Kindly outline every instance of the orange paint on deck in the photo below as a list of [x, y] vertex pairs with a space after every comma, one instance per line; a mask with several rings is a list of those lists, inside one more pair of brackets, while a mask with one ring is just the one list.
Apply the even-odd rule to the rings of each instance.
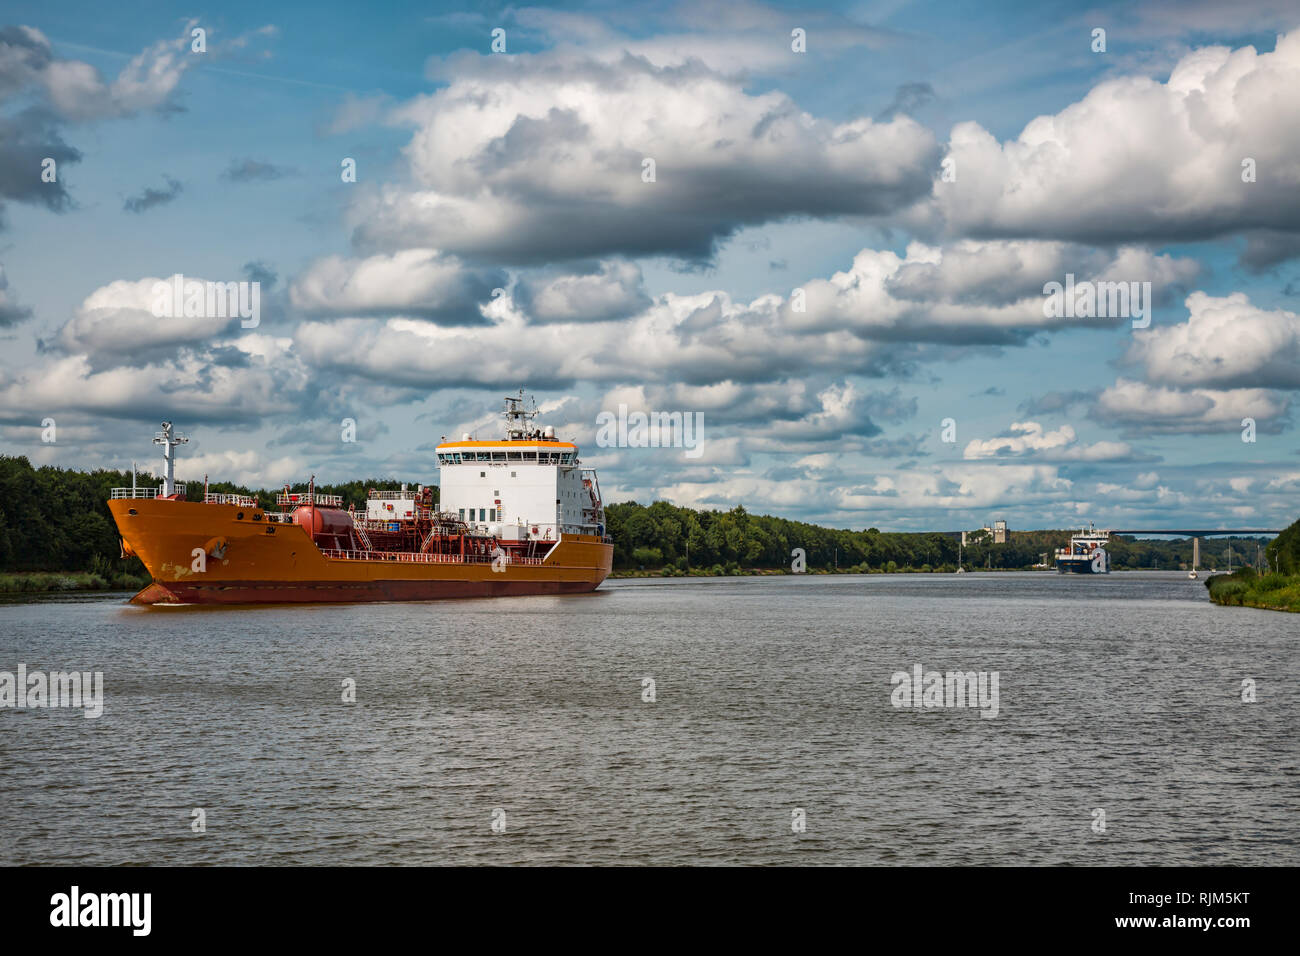
[[438, 445], [437, 449], [472, 447], [481, 448], [527, 448], [531, 449], [543, 447], [547, 448], [576, 449], [576, 445], [569, 442], [540, 438], [536, 439], [483, 441], [467, 440], [461, 441], [443, 442]]

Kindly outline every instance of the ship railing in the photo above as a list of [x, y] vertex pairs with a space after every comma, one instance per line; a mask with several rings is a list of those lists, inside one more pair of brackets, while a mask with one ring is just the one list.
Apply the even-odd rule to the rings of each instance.
[[161, 494], [162, 488], [122, 487], [124, 488], [112, 488], [110, 497], [113, 499], [133, 498], [153, 498], [157, 497]]
[[[428, 554], [417, 552], [362, 551], [335, 549], [322, 549], [321, 553], [328, 558], [341, 560], [390, 561], [400, 563], [431, 564], [490, 564], [495, 560], [492, 555]], [[506, 554], [503, 564], [510, 565], [539, 566], [543, 563], [543, 558], [518, 556]]]
[[[353, 517], [354, 524], [372, 531], [410, 530], [414, 525], [416, 520], [414, 516], [399, 516], [395, 515], [381, 518], [372, 518], [356, 512]], [[392, 528], [393, 525], [398, 525], [397, 529]]]
[[367, 497], [372, 500], [413, 500], [420, 497], [420, 491], [382, 490], [370, 490]]
[[[111, 488], [110, 499], [148, 499], [161, 497], [163, 493], [163, 485], [158, 486], [138, 487], [129, 487]], [[176, 483], [174, 493], [183, 496], [187, 493], [185, 483]]]
[[392, 515], [378, 518], [370, 517], [362, 512], [353, 512], [353, 521], [358, 526], [365, 526], [368, 530], [387, 531], [389, 525], [394, 523], [410, 525], [418, 520], [431, 521], [436, 525], [444, 527], [449, 526], [463, 527], [466, 523], [453, 513], [438, 512], [428, 509], [417, 509], [414, 514]]
[[343, 503], [343, 497], [339, 495], [334, 495], [318, 493], [291, 493], [287, 494], [282, 492], [276, 495], [276, 503], [282, 506], [287, 505], [299, 506], [316, 505], [327, 507], [341, 507]]
[[210, 504], [236, 505], [246, 507], [257, 507], [257, 499], [251, 496], [237, 494], [207, 493], [204, 498], [204, 502]]

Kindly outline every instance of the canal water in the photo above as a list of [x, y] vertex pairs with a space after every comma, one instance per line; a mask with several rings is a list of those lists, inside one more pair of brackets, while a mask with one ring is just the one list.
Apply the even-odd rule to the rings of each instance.
[[[1093, 577], [1024, 573], [610, 580], [595, 595], [298, 608], [136, 608], [121, 595], [63, 597], [0, 605], [0, 670], [103, 672], [103, 716], [89, 720], [79, 708], [0, 710], [0, 823], [9, 864], [1195, 864], [1300, 864], [1297, 672], [1300, 616], [1210, 605], [1202, 584], [1175, 573], [1129, 572]], [[910, 674], [982, 671], [997, 706], [900, 707], [895, 674]]]

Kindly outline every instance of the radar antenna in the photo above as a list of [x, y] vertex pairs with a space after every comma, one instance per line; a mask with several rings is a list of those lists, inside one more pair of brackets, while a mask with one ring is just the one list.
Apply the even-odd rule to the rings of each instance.
[[525, 397], [525, 389], [520, 388], [518, 396], [506, 396], [505, 403], [506, 432], [508, 440], [524, 440], [534, 438], [540, 434], [540, 429], [529, 423], [538, 416], [538, 412], [535, 399]]

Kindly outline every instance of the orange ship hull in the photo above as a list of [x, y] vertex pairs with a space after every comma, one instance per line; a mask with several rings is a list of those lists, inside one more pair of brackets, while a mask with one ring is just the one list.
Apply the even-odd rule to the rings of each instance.
[[494, 569], [490, 563], [459, 561], [453, 556], [431, 563], [415, 560], [379, 560], [326, 557], [301, 525], [251, 520], [257, 509], [163, 499], [114, 499], [107, 502], [127, 550], [140, 558], [155, 581], [132, 598], [132, 602], [148, 604], [219, 604], [402, 601], [481, 596], [581, 593], [597, 589], [612, 569], [613, 544], [593, 535], [563, 535], [538, 564], [507, 563]]

